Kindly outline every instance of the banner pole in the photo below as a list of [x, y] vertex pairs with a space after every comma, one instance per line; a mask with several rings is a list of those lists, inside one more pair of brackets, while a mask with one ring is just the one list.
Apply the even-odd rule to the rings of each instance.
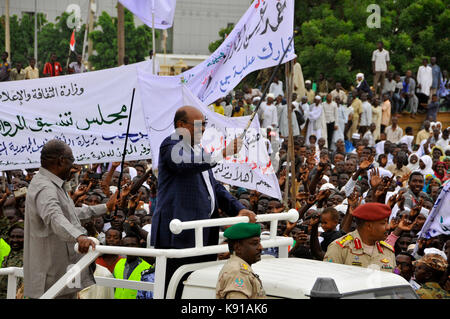
[[154, 22], [155, 18], [154, 11], [154, 7], [152, 10], [152, 44], [153, 52], [152, 61], [153, 65], [152, 70], [153, 70], [153, 74], [156, 74], [155, 70], [156, 64], [155, 60], [156, 56], [155, 43], [155, 31]]
[[[122, 155], [121, 168], [121, 169], [118, 181], [118, 194], [117, 199], [121, 198], [120, 197], [121, 187], [122, 176], [123, 176], [124, 165], [126, 154], [127, 145], [128, 141], [131, 118], [133, 105], [135, 92], [135, 88], [133, 88], [129, 114], [126, 134], [123, 153]], [[117, 205], [114, 214], [112, 217], [117, 213]]]

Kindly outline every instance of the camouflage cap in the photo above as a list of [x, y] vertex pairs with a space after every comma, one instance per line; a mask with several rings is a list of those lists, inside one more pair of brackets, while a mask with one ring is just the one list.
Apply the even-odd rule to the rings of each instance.
[[427, 254], [419, 260], [412, 263], [416, 266], [416, 265], [420, 263], [422, 263], [435, 270], [440, 271], [442, 272], [446, 270], [448, 265], [447, 261], [441, 255], [432, 253], [431, 254]]

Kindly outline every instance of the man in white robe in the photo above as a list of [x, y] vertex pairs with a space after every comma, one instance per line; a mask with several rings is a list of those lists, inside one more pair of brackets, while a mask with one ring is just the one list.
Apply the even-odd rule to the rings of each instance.
[[305, 85], [302, 70], [300, 63], [296, 62], [293, 69], [294, 77], [293, 75], [294, 88], [293, 92], [297, 94], [297, 102], [300, 102], [300, 98], [304, 96], [306, 93]]
[[335, 145], [338, 140], [340, 139], [344, 140], [344, 134], [345, 126], [348, 120], [348, 116], [347, 107], [341, 103], [339, 96], [335, 96], [335, 103], [336, 101], [338, 112], [337, 110], [338, 115], [336, 121], [336, 125], [338, 129], [334, 131], [332, 142], [332, 146], [331, 149], [334, 150], [336, 149]]
[[273, 103], [274, 99], [274, 95], [270, 93], [271, 94], [267, 94], [267, 98], [266, 102], [262, 102], [260, 106], [263, 111], [263, 122], [262, 127], [265, 128], [271, 126], [275, 129], [275, 131], [278, 126], [278, 119], [276, 106]]
[[[288, 109], [287, 104], [281, 104], [279, 107], [281, 111], [280, 113], [279, 122], [279, 128], [280, 136], [284, 138], [289, 136], [288, 114]], [[291, 108], [292, 118], [292, 122], [293, 136], [297, 136], [301, 133], [300, 132], [296, 116], [294, 110], [294, 104]]]
[[432, 76], [432, 68], [428, 65], [428, 61], [427, 59], [423, 59], [423, 65], [419, 67], [417, 75], [418, 88], [419, 88], [421, 93], [422, 93], [428, 97], [430, 96], [430, 91], [432, 84], [433, 81]]
[[[323, 136], [322, 131], [322, 129], [324, 125], [322, 123], [322, 119], [324, 121], [323, 111], [321, 102], [321, 98], [320, 96], [316, 96], [313, 104], [310, 105], [310, 109], [308, 115], [309, 123], [307, 131], [307, 136], [306, 140], [310, 141], [309, 140], [309, 138], [312, 134], [316, 136], [317, 140], [321, 137]], [[326, 127], [325, 125], [325, 129], [326, 131]]]

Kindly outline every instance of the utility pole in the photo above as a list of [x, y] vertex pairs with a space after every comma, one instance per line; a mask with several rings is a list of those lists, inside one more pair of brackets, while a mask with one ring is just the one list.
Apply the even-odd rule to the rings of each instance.
[[119, 2], [117, 4], [117, 22], [117, 26], [118, 48], [118, 66], [123, 65], [124, 61], [125, 51], [125, 44], [124, 23], [124, 9], [123, 5]]
[[292, 183], [290, 190], [290, 199], [289, 203], [291, 208], [296, 208], [296, 200], [297, 188], [296, 181], [295, 162], [294, 141], [293, 137], [292, 114], [292, 103], [293, 81], [293, 69], [295, 60], [291, 60], [285, 64], [286, 70], [286, 91], [288, 126], [289, 135], [288, 140], [288, 169], [287, 173], [291, 173]]
[[10, 25], [9, 6], [9, 0], [5, 0], [5, 50], [8, 54], [8, 58], [7, 60], [10, 64], [11, 59], [10, 40]]
[[[85, 39], [87, 38], [87, 34], [92, 32], [94, 28], [94, 17], [95, 9], [94, 11], [95, 5], [96, 5], [94, 0], [90, 0], [89, 4], [88, 13], [88, 17], [87, 28], [85, 32]], [[88, 42], [88, 51], [86, 59], [87, 62], [88, 60], [88, 69], [91, 70], [92, 66], [90, 62], [89, 63], [89, 58], [92, 54], [93, 50], [93, 41], [89, 37]], [[83, 57], [84, 55], [84, 50], [85, 52], [84, 43], [83, 45]]]
[[37, 33], [38, 29], [37, 16], [38, 15], [37, 8], [37, 0], [35, 0], [34, 21], [34, 57], [36, 65], [37, 68], [38, 64], [38, 48]]

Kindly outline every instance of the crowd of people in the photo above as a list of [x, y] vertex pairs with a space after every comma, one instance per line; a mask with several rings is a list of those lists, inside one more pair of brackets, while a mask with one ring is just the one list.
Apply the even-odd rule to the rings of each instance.
[[[297, 223], [280, 222], [277, 235], [292, 237], [295, 241], [289, 252], [290, 258], [303, 258], [337, 262], [337, 251], [352, 241], [357, 249], [360, 239], [368, 248], [377, 247], [380, 254], [385, 249], [395, 255], [395, 260], [383, 266], [381, 270], [393, 272], [405, 278], [422, 298], [450, 298], [450, 237], [445, 235], [424, 239], [418, 236], [442, 189], [450, 179], [450, 159], [449, 128], [438, 121], [439, 113], [448, 106], [449, 86], [446, 72], [439, 73], [438, 84], [435, 80], [436, 58], [428, 65], [426, 60], [415, 78], [409, 70], [405, 76], [389, 73], [378, 57], [387, 58], [380, 43], [373, 60], [374, 86], [370, 87], [363, 74], [357, 74], [355, 85], [345, 91], [340, 83], [333, 83], [322, 74], [316, 84], [306, 80], [304, 93], [295, 86], [291, 104], [288, 108], [284, 83], [275, 76], [266, 98], [261, 101], [263, 87], [255, 88], [246, 85], [209, 106], [211, 110], [229, 117], [245, 116], [257, 111], [263, 135], [269, 140], [268, 151], [282, 192], [294, 186], [298, 196], [289, 203], [249, 189], [228, 185], [223, 185], [237, 201], [236, 210], [244, 208], [256, 214], [279, 213], [295, 206], [300, 216]], [[121, 162], [76, 165], [72, 155], [59, 155], [70, 163], [64, 168], [71, 172], [66, 183], [60, 183], [70, 197], [66, 199], [84, 212], [81, 219], [82, 230], [71, 230], [97, 239], [100, 245], [136, 247], [150, 247], [154, 212], [163, 195], [158, 187], [161, 177], [156, 174], [151, 160]], [[48, 173], [43, 168], [6, 171], [0, 178], [0, 267], [22, 267], [25, 238], [25, 225], [28, 221], [25, 212], [26, 198], [39, 195], [27, 191], [34, 176]], [[96, 260], [96, 275], [114, 278], [154, 282], [154, 258], [117, 255], [103, 255]], [[78, 292], [77, 298], [151, 299], [154, 294], [150, 291], [92, 286]], [[404, 131], [397, 123], [406, 108], [413, 116], [424, 111], [427, 115], [420, 131], [415, 133], [409, 125]], [[296, 178], [288, 178], [288, 113], [292, 111]], [[24, 78], [34, 78], [34, 61], [30, 59], [30, 66], [23, 70], [17, 64], [15, 70], [6, 71], [9, 81], [24, 73]], [[375, 241], [367, 240], [373, 230], [368, 224], [382, 220], [382, 234]], [[57, 75], [61, 67], [53, 54], [51, 60], [44, 68], [46, 74]], [[381, 211], [376, 220], [357, 207], [376, 203], [384, 208], [373, 207], [373, 211]], [[6, 298], [7, 276], [0, 277], [0, 298]], [[17, 298], [24, 297], [24, 284], [20, 279]], [[0, 75], [9, 67], [3, 54]], [[268, 223], [260, 223], [262, 234], [269, 231]], [[262, 253], [278, 255], [277, 249], [265, 249]], [[231, 254], [218, 254], [217, 259], [228, 259]], [[353, 266], [365, 267], [364, 262], [353, 262]], [[52, 161], [52, 156], [41, 156], [41, 160]], [[83, 69], [73, 65], [75, 73]], [[228, 213], [218, 209], [220, 217]], [[174, 124], [182, 120], [176, 116]], [[121, 188], [119, 197], [117, 191], [119, 183]], [[190, 185], [182, 185], [187, 192]]]
[[[36, 59], [32, 57], [28, 59], [28, 65], [23, 69], [23, 62], [19, 61], [15, 62], [8, 62], [9, 53], [5, 51], [1, 54], [0, 69], [0, 82], [22, 80], [36, 79], [42, 77], [50, 77], [68, 74], [84, 73], [88, 71], [83, 62], [80, 54], [75, 54], [75, 61], [70, 62], [65, 69], [63, 68], [60, 63], [56, 54], [51, 52], [49, 61], [44, 64], [42, 71], [41, 72], [36, 64]], [[12, 68], [13, 64], [15, 68]]]

